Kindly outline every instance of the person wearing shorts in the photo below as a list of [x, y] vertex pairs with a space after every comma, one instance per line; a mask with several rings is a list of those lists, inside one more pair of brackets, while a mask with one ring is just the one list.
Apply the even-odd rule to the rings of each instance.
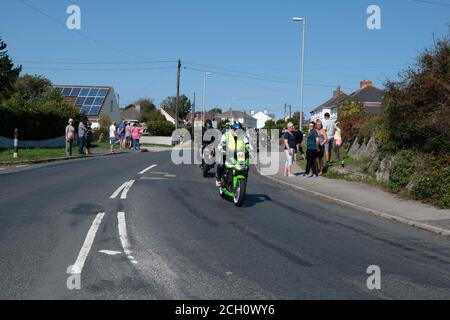
[[340, 124], [339, 122], [335, 124], [336, 131], [335, 129], [334, 143], [334, 147], [336, 154], [336, 161], [340, 162], [342, 161], [340, 153], [340, 151], [342, 144], [342, 129], [340, 128]]
[[109, 130], [110, 144], [110, 152], [113, 153], [114, 153], [114, 148], [117, 143], [117, 136], [118, 138], [117, 131], [117, 123], [115, 122], [110, 126]]
[[297, 148], [297, 140], [295, 135], [294, 134], [294, 127], [293, 123], [288, 123], [287, 130], [284, 135], [285, 151], [286, 160], [284, 174], [287, 177], [293, 177], [292, 170], [293, 161], [294, 161], [295, 152]]
[[326, 113], [325, 115], [324, 128], [327, 134], [328, 138], [328, 142], [324, 145], [325, 149], [325, 157], [328, 164], [331, 162], [332, 158], [332, 153], [334, 146], [334, 139], [336, 128], [336, 126], [335, 121], [331, 120], [331, 117], [329, 113]]

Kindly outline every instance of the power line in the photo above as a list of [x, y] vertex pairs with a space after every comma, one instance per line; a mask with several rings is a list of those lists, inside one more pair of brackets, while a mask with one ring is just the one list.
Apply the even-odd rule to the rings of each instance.
[[91, 61], [92, 62], [63, 62], [44, 60], [22, 60], [18, 59], [17, 62], [22, 64], [26, 63], [31, 64], [37, 64], [60, 65], [133, 65], [154, 64], [158, 64], [171, 63], [178, 62], [175, 60], [163, 60], [147, 61], [143, 61], [137, 62], [139, 61], [125, 62], [118, 62], [120, 61], [112, 62], [99, 61], [95, 62]]
[[450, 4], [448, 3], [439, 2], [435, 1], [421, 0], [413, 0], [411, 1], [422, 3], [433, 5], [444, 6], [450, 7]]
[[[231, 73], [218, 72], [214, 72], [214, 74], [235, 78], [248, 79], [267, 82], [280, 83], [295, 85], [299, 85], [299, 81], [287, 81], [262, 77], [258, 77], [252, 76], [242, 75]], [[307, 86], [323, 87], [332, 88], [336, 88], [337, 85], [329, 84], [308, 83]], [[185, 69], [198, 72], [208, 72], [208, 70], [204, 69], [198, 69], [189, 67], [185, 67]], [[350, 89], [352, 88], [347, 87], [343, 87], [343, 88], [352, 90]]]
[[[90, 35], [79, 30], [75, 30], [77, 35], [78, 34], [83, 37], [104, 47], [129, 56], [133, 56], [134, 57], [145, 61], [147, 59], [142, 57], [128, 52], [119, 48], [117, 48], [101, 41], [91, 36]], [[66, 28], [66, 24], [55, 18], [47, 13], [23, 0], [17, 0], [25, 6], [33, 10], [49, 19], [55, 23], [65, 28]]]
[[44, 71], [75, 71], [88, 72], [93, 71], [91, 72], [113, 71], [139, 71], [158, 70], [167, 70], [176, 69], [176, 67], [165, 67], [143, 68], [99, 68], [101, 69], [95, 68], [43, 68], [30, 68], [24, 67], [23, 69], [27, 70]]

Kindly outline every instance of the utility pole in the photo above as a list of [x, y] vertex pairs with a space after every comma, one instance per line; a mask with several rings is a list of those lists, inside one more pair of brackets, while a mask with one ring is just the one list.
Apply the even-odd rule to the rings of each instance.
[[[178, 127], [178, 118], [179, 106], [180, 90], [180, 86], [181, 68], [182, 64], [181, 63], [181, 59], [179, 59], [178, 62], [177, 82], [176, 104], [175, 121], [175, 126], [177, 133]], [[179, 143], [178, 142], [178, 138], [177, 136], [177, 141], [175, 141], [175, 144]]]
[[289, 105], [289, 118], [292, 118], [292, 105]]
[[191, 119], [192, 123], [192, 138], [194, 138], [195, 133], [195, 129], [196, 111], [196, 92], [194, 92], [194, 95], [192, 107], [192, 115]]
[[285, 102], [284, 107], [284, 120], [286, 120], [287, 116], [287, 105]]

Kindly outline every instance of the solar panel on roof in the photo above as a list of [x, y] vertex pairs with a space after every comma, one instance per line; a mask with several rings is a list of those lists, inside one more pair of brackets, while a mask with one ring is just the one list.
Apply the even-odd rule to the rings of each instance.
[[80, 93], [79, 96], [88, 96], [88, 94], [90, 90], [90, 88], [83, 88]]
[[87, 115], [88, 115], [90, 109], [91, 108], [87, 106], [83, 106], [80, 111], [80, 113]]
[[89, 115], [93, 116], [97, 116], [99, 114], [101, 107], [102, 106], [94, 106], [90, 109], [89, 114]]
[[73, 88], [73, 89], [70, 94], [70, 96], [77, 97], [78, 97], [79, 94], [81, 90], [81, 88]]
[[67, 97], [68, 95], [69, 97], [72, 90], [72, 88], [64, 88], [62, 91], [61, 95], [65, 96]]
[[102, 105], [104, 100], [105, 99], [101, 97], [97, 97], [94, 102], [93, 104], [96, 105]]
[[94, 98], [92, 97], [88, 97], [85, 101], [83, 105], [86, 106], [92, 106], [92, 105], [94, 102]]
[[106, 97], [107, 93], [108, 95], [108, 90], [110, 89], [100, 89], [98, 95], [100, 97]]
[[99, 89], [92, 88], [89, 93], [88, 96], [92, 97], [96, 97], [98, 93]]

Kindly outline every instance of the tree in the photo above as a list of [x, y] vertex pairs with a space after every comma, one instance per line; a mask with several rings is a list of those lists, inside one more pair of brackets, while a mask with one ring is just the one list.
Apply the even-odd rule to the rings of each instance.
[[7, 47], [6, 43], [3, 42], [0, 37], [0, 100], [10, 98], [14, 91], [14, 86], [21, 72], [22, 68], [21, 65], [15, 68], [11, 59], [10, 58], [6, 49]]
[[221, 108], [216, 107], [212, 109], [209, 111], [209, 112], [215, 115], [219, 115], [223, 113]]
[[47, 91], [52, 90], [52, 83], [46, 78], [42, 76], [36, 76], [26, 75], [21, 77], [16, 81], [15, 86], [15, 90], [19, 92], [25, 99], [30, 99], [40, 95]]
[[139, 104], [141, 112], [141, 113], [145, 113], [150, 111], [152, 110], [156, 110], [156, 106], [151, 98], [140, 98], [140, 99], [136, 101], [134, 105], [138, 106]]
[[172, 134], [175, 130], [175, 125], [168, 121], [153, 121], [148, 123], [147, 125], [150, 135], [155, 136], [163, 136], [165, 137], [172, 136]]
[[277, 125], [274, 120], [269, 120], [265, 122], [265, 126], [264, 129], [268, 130], [277, 129]]
[[143, 120], [144, 122], [157, 121], [166, 121], [166, 119], [159, 110], [154, 109], [156, 110], [151, 110], [147, 112], [143, 115]]
[[450, 40], [445, 39], [437, 42], [433, 48], [427, 50], [419, 56], [417, 65], [408, 69], [402, 73], [400, 81], [389, 81], [385, 84], [386, 90], [384, 101], [384, 110], [381, 123], [387, 143], [393, 143], [397, 149], [408, 148], [426, 152], [448, 155], [450, 151], [450, 131], [447, 126], [450, 121]]
[[364, 106], [361, 102], [349, 100], [350, 101], [345, 102], [339, 109], [339, 115], [338, 117], [340, 121], [347, 119], [364, 112]]
[[[191, 111], [192, 106], [190, 101], [187, 96], [183, 95], [179, 96], [178, 116], [181, 120], [182, 119], [186, 118], [187, 116]], [[161, 108], [163, 108], [172, 112], [175, 114], [176, 110], [177, 101], [176, 96], [172, 96], [167, 98], [161, 103]]]

